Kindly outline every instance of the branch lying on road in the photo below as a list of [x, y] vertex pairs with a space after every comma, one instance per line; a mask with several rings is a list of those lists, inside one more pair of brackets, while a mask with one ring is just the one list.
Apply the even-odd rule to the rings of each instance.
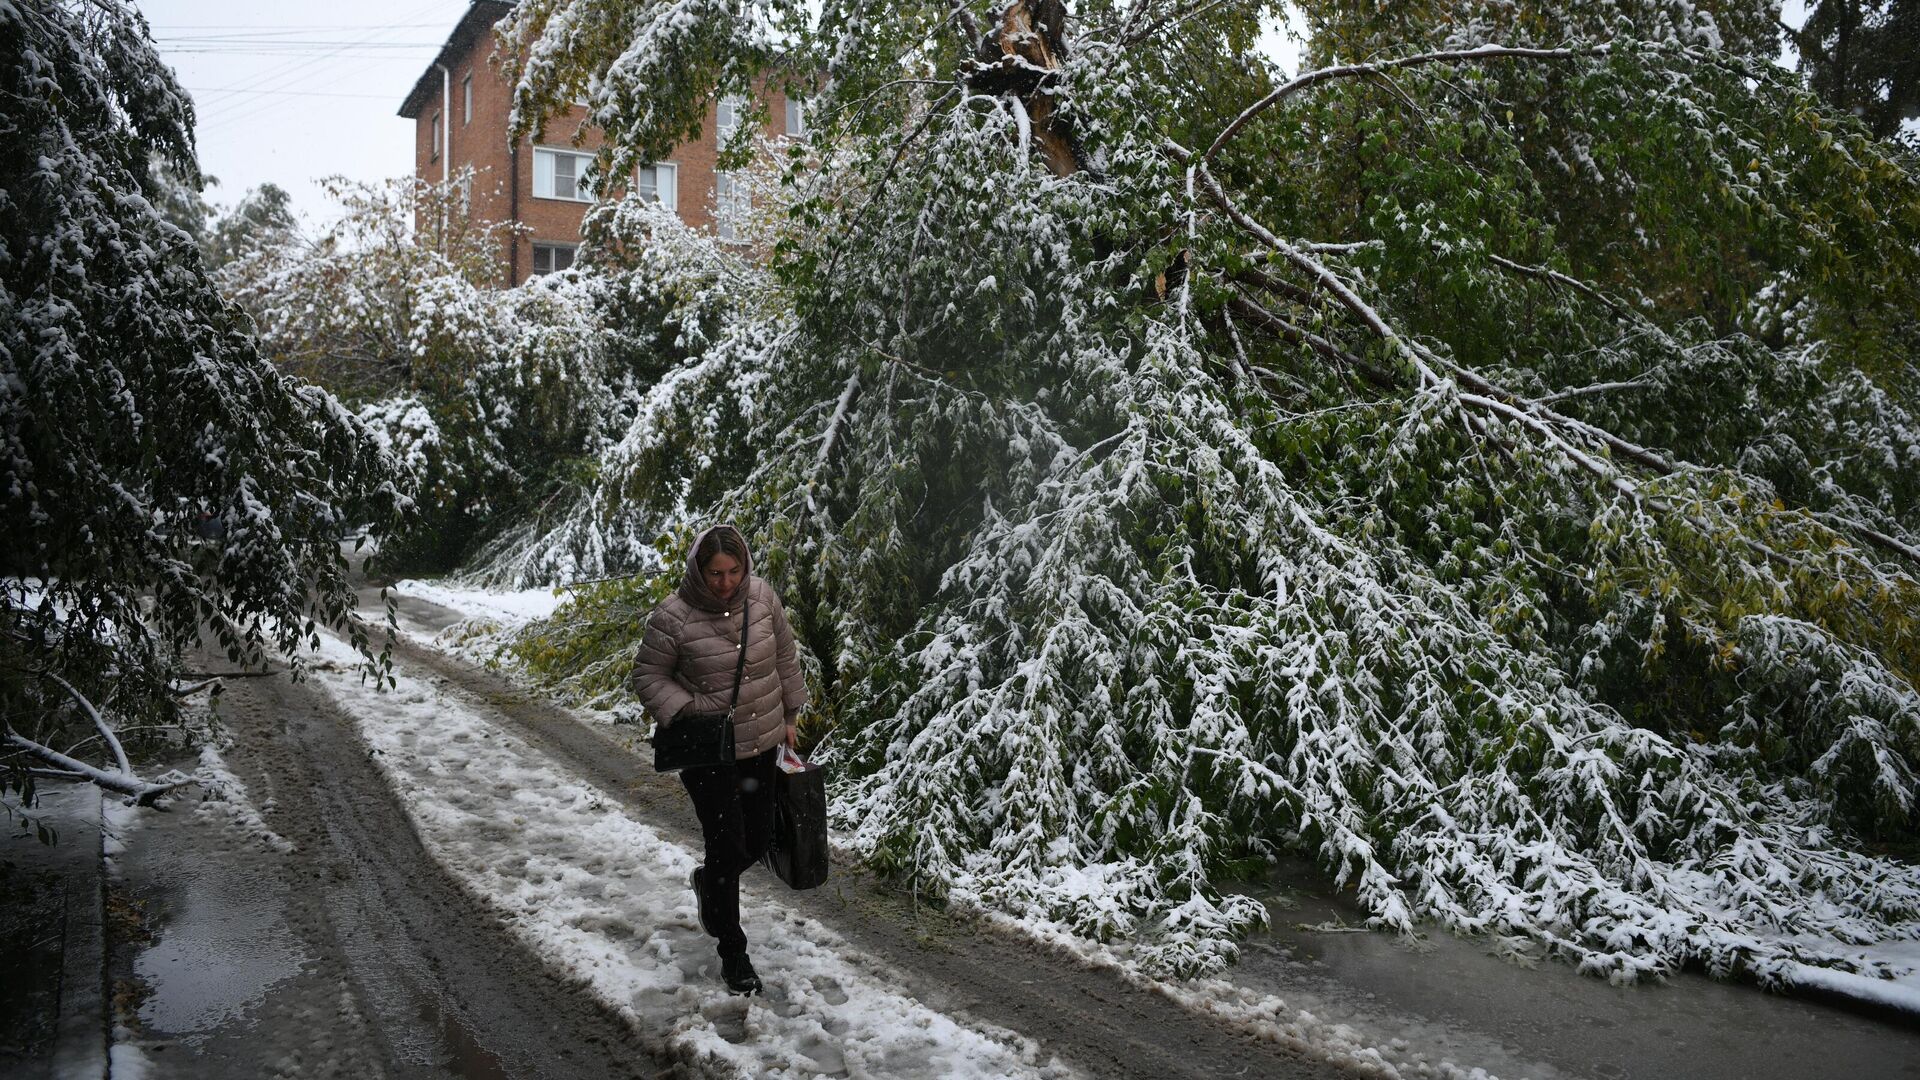
[[144, 780], [131, 772], [115, 772], [104, 770], [61, 753], [8, 729], [5, 736], [5, 742], [65, 772], [75, 774], [75, 778], [87, 780], [101, 787], [127, 796], [139, 805], [150, 805], [155, 798], [185, 784], [193, 782], [190, 778], [166, 783], [157, 783]]
[[132, 777], [134, 772], [127, 755], [118, 738], [92, 703], [66, 680], [51, 672], [43, 672], [45, 677], [59, 686], [76, 702], [91, 721], [109, 748], [121, 773]]

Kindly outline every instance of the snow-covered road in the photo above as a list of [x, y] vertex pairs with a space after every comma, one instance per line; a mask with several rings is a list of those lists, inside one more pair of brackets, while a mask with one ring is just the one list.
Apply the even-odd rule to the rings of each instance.
[[[1920, 1034], [1824, 1007], [1686, 975], [1669, 986], [1622, 988], [1579, 977], [1557, 965], [1530, 972], [1491, 959], [1478, 945], [1444, 938], [1418, 954], [1381, 935], [1327, 933], [1331, 918], [1355, 914], [1305, 883], [1274, 899], [1312, 918], [1281, 914], [1276, 931], [1253, 941], [1233, 977], [1190, 984], [1160, 983], [1130, 968], [1124, 955], [1081, 941], [1047, 941], [1042, 927], [1002, 926], [999, 934], [963, 927], [963, 941], [908, 955], [900, 948], [898, 926], [925, 927], [938, 917], [910, 904], [881, 916], [868, 879], [861, 911], [780, 889], [755, 901], [759, 918], [776, 928], [778, 959], [808, 979], [818, 943], [837, 955], [867, 954], [856, 966], [910, 997], [953, 1006], [996, 1053], [1017, 1052], [1025, 1069], [1074, 1065], [1095, 1075], [1292, 1075], [1327, 1071], [1329, 1061], [1382, 1076], [1655, 1076], [1690, 1070], [1701, 1076], [1803, 1076], [1811, 1063], [1843, 1063], [1850, 1076], [1904, 1075], [1904, 1062], [1920, 1059]], [[458, 591], [408, 582], [401, 590], [402, 663], [431, 680], [415, 680], [413, 709], [465, 714], [464, 723], [518, 730], [536, 745], [510, 744], [565, 782], [576, 783], [646, 822], [660, 895], [644, 902], [691, 925], [682, 867], [691, 865], [691, 817], [672, 782], [652, 777], [632, 752], [603, 753], [616, 728], [555, 707], [441, 651], [449, 641], [470, 640], [464, 629], [436, 634], [464, 617], [513, 621], [539, 612], [541, 597], [526, 593], [477, 607]], [[1187, 1055], [1187, 1067], [1119, 1063], [1193, 1036], [1195, 1020], [1224, 1041]], [[673, 1036], [693, 1047], [709, 1036], [696, 1020]], [[1186, 1022], [1140, 1008], [1144, 999], [1178, 1006]], [[674, 956], [682, 975], [712, 977], [684, 959], [685, 944]], [[351, 712], [380, 715], [372, 703], [355, 698]], [[704, 939], [692, 936], [696, 958], [705, 958]]]
[[433, 858], [493, 907], [532, 951], [580, 978], [582, 987], [642, 1031], [658, 1033], [676, 1057], [757, 1078], [838, 1075], [959, 1080], [1073, 1075], [1030, 1041], [1012, 1033], [959, 1021], [900, 992], [898, 979], [824, 926], [749, 892], [742, 912], [768, 992], [761, 998], [732, 997], [721, 984], [711, 942], [697, 929], [687, 878], [696, 858], [451, 692], [402, 668], [396, 688], [379, 694], [360, 684], [352, 651], [337, 641], [328, 641], [316, 682], [351, 716], [404, 802]]

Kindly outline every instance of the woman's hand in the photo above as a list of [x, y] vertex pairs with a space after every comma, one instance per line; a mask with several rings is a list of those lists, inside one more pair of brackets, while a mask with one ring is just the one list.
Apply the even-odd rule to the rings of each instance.
[[790, 723], [786, 725], [786, 745], [793, 749], [797, 754], [798, 746], [798, 729], [796, 724]]

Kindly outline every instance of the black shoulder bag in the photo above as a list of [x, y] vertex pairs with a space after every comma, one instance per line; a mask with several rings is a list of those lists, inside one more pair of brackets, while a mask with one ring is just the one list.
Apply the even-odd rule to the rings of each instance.
[[732, 698], [726, 712], [684, 712], [669, 724], [657, 724], [652, 739], [654, 750], [654, 766], [657, 772], [671, 772], [686, 768], [730, 764], [735, 760], [733, 713], [738, 701], [744, 669], [748, 627], [748, 604], [742, 596], [742, 623]]

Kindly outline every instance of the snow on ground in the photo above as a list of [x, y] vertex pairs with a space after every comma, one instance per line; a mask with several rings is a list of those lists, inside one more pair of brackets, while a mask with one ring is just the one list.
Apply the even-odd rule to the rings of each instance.
[[[1243, 1030], [1254, 1037], [1387, 1076], [1424, 1077], [1485, 1077], [1484, 1070], [1456, 1065], [1412, 1038], [1399, 1018], [1383, 1016], [1363, 1025], [1329, 1019], [1317, 1012], [1318, 1003], [1269, 993], [1234, 982], [1230, 976], [1187, 981], [1163, 979], [1147, 973], [1122, 946], [1109, 945], [1077, 936], [1061, 925], [1021, 919], [981, 910], [975, 913], [999, 926], [1094, 967], [1110, 970], [1129, 982]], [[496, 630], [474, 628], [476, 621], [503, 619], [497, 612], [508, 606], [497, 598], [549, 595], [545, 589], [506, 594], [440, 583], [404, 582], [405, 593], [454, 610], [470, 620], [437, 634], [401, 613], [401, 631], [423, 645], [476, 661], [498, 660], [500, 635], [539, 615], [537, 601], [521, 601], [529, 614]], [[1794, 978], [1801, 985], [1920, 1015], [1920, 941], [1885, 942], [1860, 950], [1870, 957], [1906, 968], [1906, 974], [1894, 980], [1879, 980], [1806, 966]], [[611, 721], [607, 713], [574, 707], [568, 710], [584, 723], [603, 727]], [[513, 665], [505, 664], [500, 672], [532, 693], [542, 692]], [[564, 594], [553, 597], [553, 607], [564, 600]], [[1841, 948], [1828, 940], [1823, 947]]]
[[[1920, 940], [1878, 942], [1877, 944], [1851, 949], [1866, 961], [1885, 963], [1905, 970], [1893, 979], [1877, 979], [1852, 973], [1797, 964], [1788, 975], [1793, 984], [1854, 998], [1920, 1018]], [[1848, 947], [1829, 942], [1820, 943], [1841, 952]]]
[[[1259, 1040], [1273, 1042], [1376, 1076], [1488, 1080], [1488, 1072], [1460, 1066], [1417, 1045], [1392, 1023], [1383, 1020], [1377, 1031], [1323, 1018], [1302, 1003], [1241, 986], [1225, 978], [1181, 982], [1149, 976], [1123, 949], [1077, 936], [1062, 926], [1042, 921], [1012, 919], [990, 911], [975, 913], [1008, 931], [1092, 967], [1114, 971], [1125, 980], [1241, 1030]], [[475, 649], [474, 639], [460, 637], [456, 628], [436, 634], [401, 610], [400, 630], [422, 645], [483, 660], [492, 650]], [[443, 598], [430, 601], [466, 614], [476, 610], [476, 598], [498, 595], [478, 590], [438, 589]], [[318, 673], [338, 684], [351, 684], [355, 693], [372, 695], [356, 683], [345, 646], [330, 642], [335, 649], [327, 655], [348, 670]], [[607, 713], [561, 705], [581, 722], [604, 729], [612, 722]], [[541, 692], [507, 664], [501, 673], [530, 692]], [[666, 889], [686, 893], [685, 872], [667, 875]], [[691, 919], [691, 894], [676, 901], [685, 906]], [[365, 729], [368, 714], [353, 709]], [[412, 596], [429, 599], [423, 592], [408, 592]]]
[[460, 613], [471, 621], [491, 621], [506, 629], [515, 628], [532, 620], [551, 616], [566, 598], [564, 591], [547, 588], [506, 591], [489, 590], [439, 581], [403, 579], [388, 587], [391, 592], [420, 599]]
[[217, 820], [227, 829], [256, 840], [268, 849], [290, 855], [296, 846], [275, 832], [266, 823], [261, 811], [273, 809], [271, 799], [264, 807], [255, 807], [244, 782], [227, 767], [218, 747], [210, 742], [200, 748], [200, 765], [192, 774], [206, 796], [193, 808], [197, 818]]
[[793, 915], [748, 888], [741, 903], [767, 996], [747, 1000], [726, 994], [711, 941], [698, 930], [687, 877], [697, 857], [601, 799], [593, 789], [464, 703], [396, 666], [396, 687], [382, 694], [361, 681], [352, 649], [328, 636], [313, 681], [353, 717], [413, 819], [426, 848], [468, 889], [495, 907], [530, 948], [573, 977], [644, 1035], [663, 1033], [670, 1052], [747, 1076], [794, 1077], [843, 1072], [854, 1077], [942, 1078], [1067, 1077], [1074, 1074], [1016, 1034], [970, 1026], [899, 993], [889, 972], [856, 952], [825, 926]]

